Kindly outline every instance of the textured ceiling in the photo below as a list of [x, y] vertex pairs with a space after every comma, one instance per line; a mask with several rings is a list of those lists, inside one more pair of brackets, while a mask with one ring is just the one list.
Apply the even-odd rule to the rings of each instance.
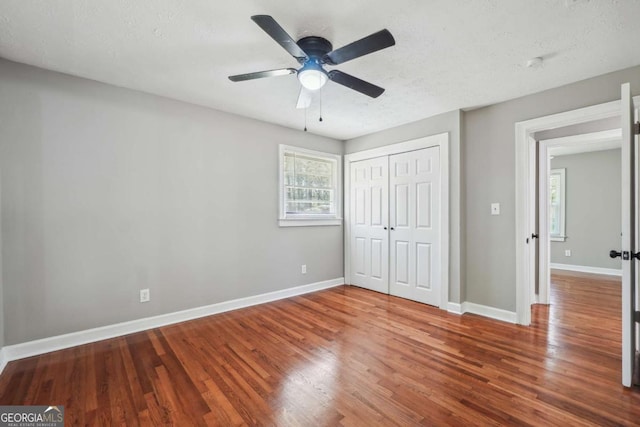
[[[579, 0], [394, 0], [309, 1], [261, 0], [231, 2], [195, 0], [0, 0], [0, 56], [11, 60], [137, 90], [152, 93], [298, 129], [304, 127], [304, 111], [295, 108], [300, 83], [293, 75], [235, 83], [228, 81], [228, 75], [285, 67], [295, 67], [298, 63], [250, 20], [251, 14], [270, 14], [295, 38], [311, 35], [326, 37], [336, 48], [386, 27], [396, 38], [395, 46], [335, 67], [387, 89], [383, 95], [374, 100], [329, 81], [322, 92], [323, 123], [318, 122], [318, 99], [308, 109], [308, 131], [344, 140], [459, 108], [466, 109], [489, 104], [640, 64], [640, 24], [640, 0]], [[542, 68], [526, 68], [526, 60], [538, 56], [545, 58]]]

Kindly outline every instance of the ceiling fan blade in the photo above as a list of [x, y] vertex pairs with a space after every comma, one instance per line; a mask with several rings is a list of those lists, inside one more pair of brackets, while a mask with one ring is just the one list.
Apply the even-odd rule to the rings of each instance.
[[345, 73], [338, 70], [332, 70], [328, 72], [329, 79], [337, 83], [371, 97], [376, 98], [382, 94], [386, 89], [377, 86], [365, 81]]
[[275, 20], [275, 19], [268, 15], [255, 15], [250, 18], [290, 54], [298, 60], [307, 60], [308, 58], [307, 54], [298, 46], [296, 42]]
[[307, 108], [310, 106], [312, 99], [312, 93], [301, 86], [301, 87], [296, 107], [298, 109], [302, 109]]
[[228, 78], [232, 81], [236, 82], [268, 77], [272, 77], [292, 74], [296, 74], [297, 70], [293, 68], [287, 68], [283, 69], [280, 69], [264, 71], [250, 73], [230, 76]]
[[377, 51], [391, 46], [395, 45], [395, 40], [391, 34], [386, 28], [380, 31], [344, 46], [326, 54], [324, 57], [325, 62], [331, 65], [337, 65], [348, 61]]

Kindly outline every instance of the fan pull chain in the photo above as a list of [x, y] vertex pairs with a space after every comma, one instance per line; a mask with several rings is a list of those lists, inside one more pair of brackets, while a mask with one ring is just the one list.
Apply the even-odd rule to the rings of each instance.
[[322, 114], [322, 87], [320, 90], [320, 103], [319, 118], [319, 122], [321, 122], [323, 121]]
[[304, 121], [305, 123], [304, 128], [304, 132], [307, 132], [307, 109], [309, 108], [305, 108], [304, 111]]

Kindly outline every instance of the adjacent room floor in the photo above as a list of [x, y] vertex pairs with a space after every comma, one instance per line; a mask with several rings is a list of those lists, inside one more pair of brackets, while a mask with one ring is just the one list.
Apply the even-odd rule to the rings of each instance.
[[532, 327], [517, 326], [472, 315], [456, 316], [432, 307], [354, 287], [345, 286], [9, 363], [0, 379], [0, 405], [18, 404], [65, 405], [66, 424], [187, 425], [484, 425], [636, 425], [640, 419], [640, 390], [620, 386], [620, 280], [611, 277], [553, 272], [551, 306], [534, 306]]

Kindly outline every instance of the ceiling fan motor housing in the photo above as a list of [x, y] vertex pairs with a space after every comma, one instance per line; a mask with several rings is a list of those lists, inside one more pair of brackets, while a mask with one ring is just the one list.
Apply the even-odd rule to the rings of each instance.
[[[316, 36], [309, 36], [300, 39], [296, 43], [309, 57], [309, 59], [315, 59], [315, 62], [321, 64], [326, 62], [325, 55], [333, 50], [332, 44], [324, 38]], [[298, 58], [298, 60], [302, 65], [305, 61], [305, 58]]]

